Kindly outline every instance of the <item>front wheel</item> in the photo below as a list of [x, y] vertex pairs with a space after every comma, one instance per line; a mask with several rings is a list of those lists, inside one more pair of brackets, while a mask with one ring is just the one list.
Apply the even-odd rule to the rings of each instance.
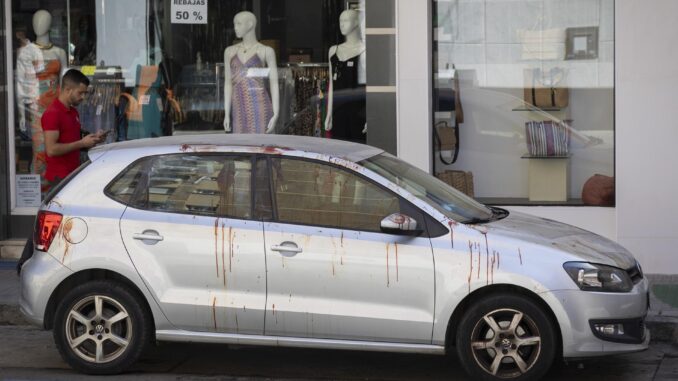
[[93, 281], [81, 285], [68, 292], [56, 312], [53, 333], [56, 345], [63, 359], [74, 369], [90, 374], [116, 374], [124, 371], [138, 359], [150, 339], [151, 331], [150, 318], [142, 306], [141, 302], [126, 287], [111, 281]]
[[457, 352], [463, 367], [475, 379], [492, 381], [501, 380], [538, 380], [548, 371], [555, 357], [557, 341], [553, 324], [547, 315], [539, 305], [526, 297], [513, 294], [497, 294], [485, 298], [472, 305], [463, 316], [458, 328], [456, 339]]

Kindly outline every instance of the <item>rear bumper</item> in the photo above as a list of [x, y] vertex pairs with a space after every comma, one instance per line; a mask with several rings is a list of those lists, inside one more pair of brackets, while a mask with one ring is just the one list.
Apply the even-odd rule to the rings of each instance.
[[20, 291], [19, 304], [20, 310], [29, 322], [42, 328], [45, 326], [44, 321], [46, 309], [49, 299], [53, 292], [63, 279], [73, 273], [65, 266], [50, 255], [44, 252], [36, 250], [31, 258], [25, 262], [22, 268], [20, 282]]

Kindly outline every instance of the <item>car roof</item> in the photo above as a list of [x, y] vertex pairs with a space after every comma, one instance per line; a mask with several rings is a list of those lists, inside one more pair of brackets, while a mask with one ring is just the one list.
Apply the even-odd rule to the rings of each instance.
[[217, 147], [216, 152], [220, 146], [237, 152], [241, 146], [243, 151], [256, 151], [260, 149], [263, 154], [275, 150], [279, 153], [286, 151], [298, 151], [325, 155], [355, 162], [360, 161], [384, 152], [382, 149], [362, 144], [332, 139], [301, 136], [266, 134], [213, 134], [185, 135], [138, 139], [98, 146], [91, 150], [90, 154], [96, 154], [110, 151], [143, 148], [167, 148], [167, 152], [172, 152], [177, 150], [188, 151], [193, 147]]

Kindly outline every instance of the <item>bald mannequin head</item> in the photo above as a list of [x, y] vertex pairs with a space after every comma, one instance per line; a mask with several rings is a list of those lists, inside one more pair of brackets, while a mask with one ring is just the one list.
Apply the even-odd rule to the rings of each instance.
[[37, 10], [33, 16], [32, 22], [33, 26], [34, 33], [38, 36], [44, 35], [48, 33], [50, 29], [52, 20], [52, 16], [48, 11], [44, 10]]
[[341, 34], [345, 36], [349, 34], [358, 28], [360, 24], [360, 15], [358, 11], [354, 10], [346, 10], [341, 13], [339, 20]]
[[256, 16], [252, 13], [248, 11], [243, 11], [236, 14], [234, 18], [234, 27], [237, 38], [241, 38], [251, 31], [253, 31], [256, 26], [257, 21]]

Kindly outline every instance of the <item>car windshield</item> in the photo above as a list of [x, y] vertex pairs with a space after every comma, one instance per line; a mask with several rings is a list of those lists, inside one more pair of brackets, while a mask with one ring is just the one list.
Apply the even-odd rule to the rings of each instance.
[[431, 205], [446, 216], [455, 221], [463, 223], [477, 223], [490, 221], [493, 217], [493, 210], [469, 197], [440, 180], [417, 168], [387, 153], [383, 153], [358, 162], [362, 166], [375, 172], [411, 193], [415, 196]]

